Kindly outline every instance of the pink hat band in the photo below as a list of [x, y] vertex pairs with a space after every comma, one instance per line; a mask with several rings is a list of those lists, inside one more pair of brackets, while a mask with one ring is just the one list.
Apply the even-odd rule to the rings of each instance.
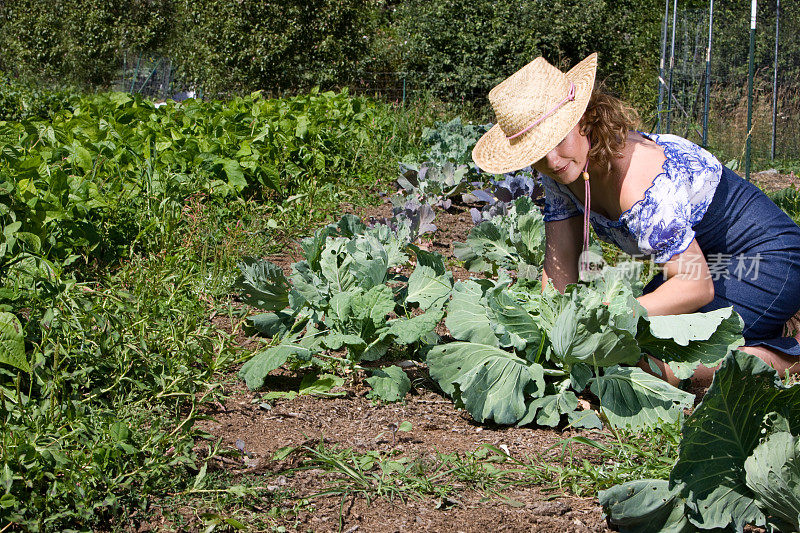
[[531, 124], [522, 130], [510, 136], [505, 136], [509, 141], [527, 132], [553, 114], [566, 103], [575, 100], [575, 84], [571, 82], [569, 91], [566, 97], [559, 102], [552, 108]]

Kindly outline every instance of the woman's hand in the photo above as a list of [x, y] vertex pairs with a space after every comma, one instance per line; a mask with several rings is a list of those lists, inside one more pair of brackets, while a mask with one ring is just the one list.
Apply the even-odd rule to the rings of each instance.
[[638, 298], [639, 302], [646, 308], [649, 316], [690, 313], [694, 312], [714, 300], [714, 287], [705, 257], [696, 240], [694, 240], [685, 251], [672, 257], [664, 266], [663, 274], [668, 279], [654, 291]]
[[565, 289], [566, 285], [578, 282], [578, 262], [581, 249], [583, 226], [582, 217], [576, 216], [564, 220], [549, 222], [545, 222], [545, 234], [546, 240], [545, 255], [542, 279], [542, 287], [546, 286], [548, 279], [552, 280], [555, 287], [562, 293]]

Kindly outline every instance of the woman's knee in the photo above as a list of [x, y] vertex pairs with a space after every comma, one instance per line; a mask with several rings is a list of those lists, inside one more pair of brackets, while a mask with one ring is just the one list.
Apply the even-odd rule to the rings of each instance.
[[792, 374], [800, 374], [800, 358], [769, 348], [762, 346], [743, 346], [738, 349], [751, 354], [759, 358], [772, 368], [776, 370], [782, 379], [787, 373]]

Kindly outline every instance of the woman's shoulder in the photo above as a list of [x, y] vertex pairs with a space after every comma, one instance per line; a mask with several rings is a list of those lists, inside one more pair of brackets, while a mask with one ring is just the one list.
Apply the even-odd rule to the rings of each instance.
[[666, 172], [675, 171], [675, 167], [686, 172], [703, 172], [708, 171], [721, 173], [722, 165], [716, 157], [704, 148], [683, 137], [671, 134], [657, 134], [637, 132], [641, 137], [654, 143], [663, 149], [667, 164], [664, 169]]
[[656, 180], [663, 172], [666, 159], [664, 149], [655, 142], [636, 132], [631, 132], [626, 143], [625, 152], [625, 157], [617, 161], [618, 171], [622, 176], [620, 190], [620, 206], [623, 211], [629, 210], [645, 198], [645, 194], [653, 185]]
[[692, 222], [704, 213], [705, 208], [712, 199], [722, 173], [722, 166], [713, 155], [690, 141], [674, 135], [640, 134], [641, 142], [634, 142], [629, 173], [630, 186], [620, 194], [621, 202], [627, 204], [626, 219], [642, 218], [656, 220], [663, 216], [672, 217], [679, 213]]

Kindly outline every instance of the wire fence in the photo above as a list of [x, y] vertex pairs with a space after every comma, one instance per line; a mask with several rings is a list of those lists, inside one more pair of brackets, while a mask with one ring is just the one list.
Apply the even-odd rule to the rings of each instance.
[[[294, 95], [320, 85], [325, 89], [340, 90], [346, 88], [354, 95], [369, 97], [400, 105], [410, 104], [423, 99], [429, 99], [434, 94], [442, 96], [457, 109], [459, 102], [466, 108], [475, 109], [488, 104], [487, 93], [482, 91], [461, 91], [457, 97], [448, 97], [445, 82], [439, 86], [432, 86], [429, 72], [417, 71], [372, 71], [352, 72], [345, 76], [338, 74], [339, 83], [333, 84], [318, 81], [332, 78], [330, 71], [303, 71], [302, 78], [308, 81], [303, 85], [290, 89], [261, 88], [262, 92], [268, 99]], [[132, 53], [124, 55], [120, 69], [120, 74], [112, 89], [119, 91], [141, 94], [157, 101], [169, 99], [179, 100], [189, 95], [203, 98], [203, 88], [183, 81], [169, 58]]]
[[175, 78], [171, 60], [166, 57], [158, 57], [140, 54], [126, 53], [123, 56], [119, 80], [114, 89], [121, 91], [140, 94], [158, 100], [163, 100], [174, 95], [177, 91], [174, 85], [177, 81]]
[[[752, 121], [750, 131], [747, 127], [748, 103], [748, 24], [728, 11], [714, 12], [709, 55], [709, 24], [711, 20], [710, 6], [706, 9], [679, 10], [666, 18], [664, 69], [658, 80], [663, 96], [661, 110], [651, 130], [678, 134], [703, 145], [704, 137], [709, 148], [732, 166], [745, 168], [746, 146], [749, 132], [752, 149], [751, 156], [762, 168], [771, 165], [771, 159], [796, 160], [800, 151], [800, 78], [796, 70], [787, 66], [800, 65], [796, 47], [783, 47], [780, 32], [775, 43], [777, 9], [768, 17], [763, 17], [756, 31], [763, 33], [757, 44], [752, 104]], [[714, 42], [726, 38], [717, 47]], [[731, 37], [731, 32], [738, 32], [735, 39]], [[674, 54], [672, 41], [674, 27]], [[792, 31], [790, 26], [782, 32]]]

